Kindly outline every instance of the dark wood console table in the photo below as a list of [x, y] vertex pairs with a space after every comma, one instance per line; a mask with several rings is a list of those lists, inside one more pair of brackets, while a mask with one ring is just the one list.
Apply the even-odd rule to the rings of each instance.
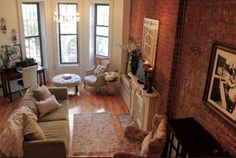
[[[12, 94], [16, 92], [19, 92], [17, 91], [12, 92], [14, 91], [12, 91], [10, 82], [18, 79], [22, 78], [22, 74], [21, 73], [16, 71], [16, 69], [10, 69], [12, 70], [7, 70], [3, 72], [0, 73], [2, 85], [2, 88], [4, 97], [8, 97], [10, 100], [11, 103], [12, 101]], [[39, 66], [38, 67], [37, 74], [38, 80], [38, 84], [42, 85], [42, 84], [46, 85], [45, 74], [45, 69], [43, 67]]]
[[177, 157], [231, 157], [231, 155], [221, 147], [221, 146], [203, 127], [193, 118], [185, 118], [181, 119], [175, 119], [171, 120], [168, 122], [169, 126], [169, 136], [167, 142], [167, 146], [168, 150], [167, 153], [167, 157], [172, 157], [170, 158]]

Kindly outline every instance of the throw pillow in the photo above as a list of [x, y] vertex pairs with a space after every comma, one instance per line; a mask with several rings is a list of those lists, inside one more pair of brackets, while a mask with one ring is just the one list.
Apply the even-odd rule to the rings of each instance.
[[141, 150], [140, 154], [143, 155], [147, 155], [149, 151], [149, 144], [152, 138], [152, 132], [149, 132], [149, 133], [144, 139], [141, 146]]
[[36, 121], [35, 121], [27, 115], [24, 112], [23, 114], [23, 122], [24, 136], [26, 140], [45, 140], [46, 138], [42, 130], [38, 125]]
[[41, 85], [43, 86], [37, 88], [33, 90], [34, 96], [38, 102], [39, 101], [44, 100], [50, 97], [51, 95], [50, 91], [48, 89], [45, 85]]
[[105, 71], [106, 67], [101, 65], [99, 65], [95, 68], [94, 73], [94, 74], [98, 76], [98, 75], [102, 75]]
[[42, 101], [36, 103], [36, 105], [38, 109], [40, 114], [39, 113], [39, 117], [42, 117], [50, 112], [55, 110], [61, 107], [62, 105], [58, 103], [54, 95], [52, 95], [52, 96]]
[[167, 127], [167, 121], [164, 119], [162, 119], [159, 124], [158, 128], [157, 128], [156, 132], [155, 132], [153, 137], [158, 139], [161, 140], [159, 139], [165, 140], [166, 139]]

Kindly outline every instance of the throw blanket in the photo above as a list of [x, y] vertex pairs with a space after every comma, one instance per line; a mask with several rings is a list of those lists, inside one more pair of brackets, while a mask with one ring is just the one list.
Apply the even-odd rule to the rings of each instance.
[[31, 112], [31, 110], [26, 106], [21, 106], [21, 107], [13, 111], [4, 128], [4, 129], [0, 135], [0, 153], [2, 153], [10, 157], [23, 157], [23, 142], [24, 138], [23, 129], [23, 113], [24, 113], [36, 121], [37, 121], [37, 118], [35, 114]]

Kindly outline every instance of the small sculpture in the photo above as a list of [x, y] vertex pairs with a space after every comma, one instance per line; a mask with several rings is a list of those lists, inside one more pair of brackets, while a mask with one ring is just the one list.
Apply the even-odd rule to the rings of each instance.
[[14, 44], [18, 43], [17, 42], [17, 38], [16, 31], [17, 30], [13, 29], [11, 31], [11, 39]]
[[7, 30], [6, 25], [6, 20], [2, 17], [0, 20], [0, 28], [3, 34], [5, 34]]

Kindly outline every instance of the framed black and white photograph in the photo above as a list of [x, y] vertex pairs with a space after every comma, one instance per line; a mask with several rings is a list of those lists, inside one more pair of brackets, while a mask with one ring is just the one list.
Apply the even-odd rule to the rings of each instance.
[[20, 44], [15, 44], [14, 46], [13, 44], [14, 53], [11, 54], [8, 58], [9, 58], [7, 63], [6, 64], [6, 68], [10, 69], [8, 68], [13, 68], [15, 67], [15, 63], [18, 62], [20, 62], [22, 59], [21, 48]]
[[214, 109], [214, 110], [229, 122], [235, 126], [236, 120], [236, 108], [235, 110], [236, 102], [236, 49], [234, 48], [217, 43], [214, 43], [212, 47], [212, 52], [210, 62], [205, 90], [204, 96], [204, 100], [210, 108]]

